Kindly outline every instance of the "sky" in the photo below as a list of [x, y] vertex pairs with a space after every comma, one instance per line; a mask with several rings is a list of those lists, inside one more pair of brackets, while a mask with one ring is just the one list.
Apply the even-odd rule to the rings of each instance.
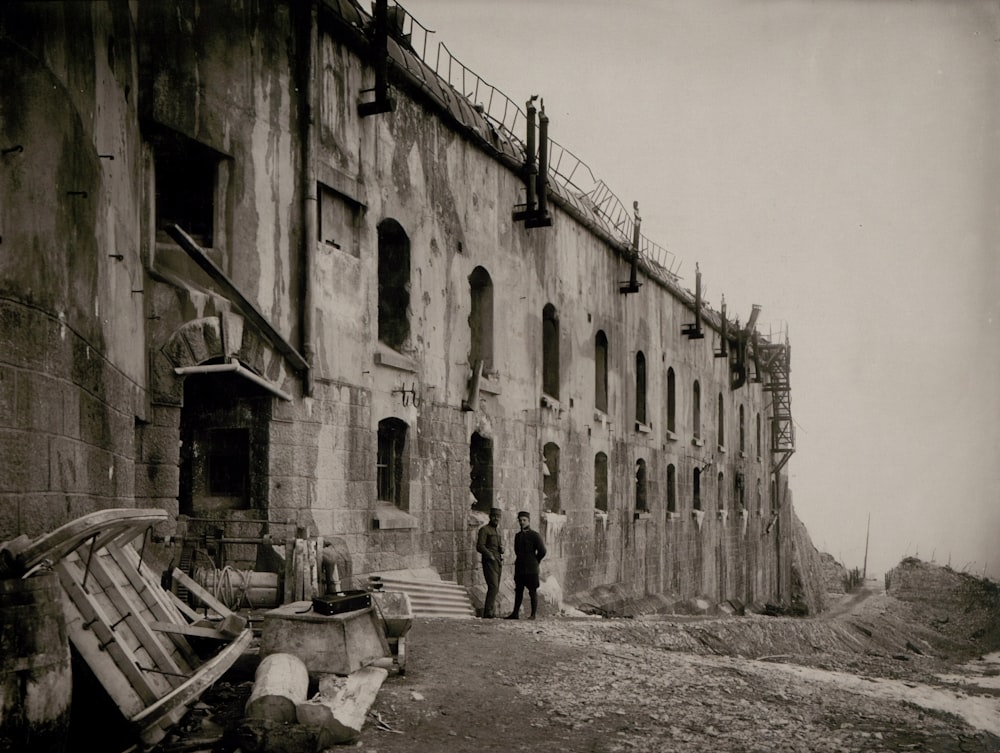
[[428, 58], [442, 41], [455, 57], [522, 106], [531, 94], [542, 96], [549, 119], [549, 136], [583, 160], [628, 207], [638, 200], [644, 234], [671, 252], [683, 285], [693, 290], [697, 262], [708, 304], [746, 322], [754, 303], [761, 306], [757, 329], [766, 335], [787, 332], [791, 343], [791, 394], [796, 450], [787, 467], [796, 510], [817, 547], [845, 565], [880, 575], [908, 555], [1000, 580], [1000, 152], [1000, 3], [971, 0], [402, 0], [403, 7], [433, 33]]

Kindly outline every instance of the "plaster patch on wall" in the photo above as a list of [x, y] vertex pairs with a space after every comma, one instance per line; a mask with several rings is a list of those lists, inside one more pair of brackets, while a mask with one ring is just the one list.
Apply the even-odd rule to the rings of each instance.
[[544, 524], [546, 543], [550, 543], [556, 540], [560, 535], [567, 521], [567, 517], [565, 514], [543, 511], [541, 517]]
[[694, 519], [699, 532], [701, 531], [704, 518], [704, 510], [693, 510], [692, 515]]

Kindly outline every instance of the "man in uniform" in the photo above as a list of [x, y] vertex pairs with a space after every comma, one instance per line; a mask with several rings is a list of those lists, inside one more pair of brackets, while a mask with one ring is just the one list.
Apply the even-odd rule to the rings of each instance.
[[484, 618], [494, 617], [495, 601], [499, 590], [502, 570], [503, 546], [499, 526], [501, 510], [495, 507], [490, 510], [488, 522], [478, 529], [476, 550], [481, 554], [483, 571], [487, 587], [482, 616]]
[[519, 511], [517, 517], [520, 530], [515, 536], [514, 545], [516, 558], [514, 567], [515, 597], [513, 612], [505, 619], [519, 619], [519, 613], [522, 602], [524, 589], [528, 589], [531, 608], [529, 619], [535, 619], [537, 607], [537, 590], [539, 586], [539, 564], [546, 554], [546, 549], [540, 534], [530, 528], [530, 514], [526, 511]]

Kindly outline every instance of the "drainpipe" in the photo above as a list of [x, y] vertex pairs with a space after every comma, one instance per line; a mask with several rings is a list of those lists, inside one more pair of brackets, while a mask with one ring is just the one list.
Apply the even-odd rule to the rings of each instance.
[[308, 367], [303, 372], [303, 391], [305, 396], [313, 396], [313, 377], [312, 373], [314, 314], [314, 275], [318, 230], [318, 205], [315, 154], [316, 131], [314, 122], [316, 111], [316, 59], [318, 47], [318, 23], [317, 2], [313, 0], [309, 4], [302, 31], [302, 41], [306, 51], [304, 63], [300, 69], [302, 78], [299, 89], [304, 101], [300, 109], [302, 116], [302, 193], [303, 197], [302, 214], [303, 237], [302, 260], [303, 277], [302, 288], [302, 351]]

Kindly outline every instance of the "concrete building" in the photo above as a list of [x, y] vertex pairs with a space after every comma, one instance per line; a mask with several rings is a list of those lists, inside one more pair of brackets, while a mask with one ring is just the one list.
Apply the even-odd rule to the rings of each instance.
[[[787, 342], [767, 342], [754, 328], [708, 308], [672, 272], [663, 251], [641, 234], [638, 217], [601, 184], [577, 186], [561, 146], [549, 138], [541, 100], [519, 105], [481, 82], [470, 101], [447, 82], [457, 60], [435, 73], [426, 32], [402, 9], [345, 0], [214, 2], [5, 3], [0, 8], [0, 427], [0, 539], [42, 533], [94, 508], [159, 506], [180, 517], [184, 531], [235, 538], [308, 532], [334, 542], [356, 584], [368, 573], [427, 568], [470, 587], [482, 583], [474, 537], [490, 506], [502, 507], [511, 537], [515, 511], [527, 508], [550, 549], [544, 570], [570, 595], [610, 584], [635, 597], [657, 593], [759, 602], [790, 598], [795, 520], [783, 468], [793, 450]], [[242, 567], [254, 567], [252, 550], [234, 545], [222, 557]]]

